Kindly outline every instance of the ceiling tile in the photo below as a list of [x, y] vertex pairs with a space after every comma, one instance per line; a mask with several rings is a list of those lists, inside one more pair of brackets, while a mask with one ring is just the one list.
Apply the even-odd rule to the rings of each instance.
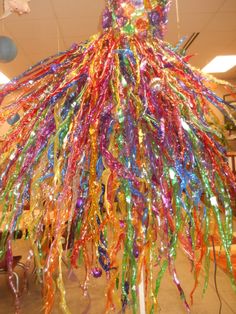
[[218, 10], [224, 2], [226, 0], [180, 0], [178, 1], [179, 5], [179, 10], [183, 12], [192, 12], [193, 14], [198, 13], [213, 13], [218, 11]]
[[18, 51], [17, 57], [12, 62], [8, 63], [0, 63], [0, 71], [2, 72], [11, 79], [12, 78], [20, 74], [26, 70], [30, 65], [30, 61], [22, 49], [19, 48]]
[[214, 76], [217, 78], [221, 79], [222, 80], [226, 80], [230, 82], [232, 84], [236, 86], [236, 67], [235, 67], [230, 70], [224, 73], [215, 74]]
[[236, 55], [236, 37], [235, 40], [234, 40], [229, 44], [228, 48], [234, 50], [234, 51]]
[[222, 7], [221, 6], [220, 12], [236, 12], [236, 0], [226, 0]]
[[178, 38], [181, 38], [185, 36], [189, 37], [193, 32], [201, 32], [204, 28], [209, 22], [212, 17], [212, 13], [197, 13], [193, 15], [187, 14], [183, 14], [185, 13], [181, 12], [180, 18], [180, 22], [179, 35], [178, 32], [176, 18], [173, 17], [173, 18], [169, 20], [169, 24], [167, 30], [166, 39], [172, 43], [175, 38], [175, 42]]
[[223, 12], [225, 13], [219, 12], [214, 16], [207, 27], [206, 31], [207, 30], [219, 31], [235, 31], [236, 33], [236, 17], [235, 12]]
[[54, 18], [54, 13], [52, 5], [50, 0], [31, 0], [30, 3], [30, 7], [31, 11], [29, 14], [25, 14], [20, 16], [16, 14], [12, 14], [10, 17], [8, 17], [6, 21], [18, 21], [16, 22], [32, 19], [49, 19]]
[[21, 22], [13, 21], [6, 21], [5, 24], [6, 29], [17, 38], [20, 40], [23, 39], [32, 39], [45, 36], [49, 38], [56, 38], [57, 36], [57, 24], [55, 19], [36, 19], [34, 20], [22, 20]]
[[50, 38], [43, 36], [45, 37], [39, 37], [32, 39], [22, 39], [21, 41], [21, 45], [25, 51], [28, 55], [41, 53], [45, 55], [46, 54], [50, 55], [55, 54], [59, 51], [65, 49], [64, 44], [62, 38], [57, 39], [56, 37], [52, 38]]
[[58, 19], [58, 22], [60, 27], [61, 33], [64, 38], [71, 37], [78, 37], [79, 40], [85, 40], [89, 38], [92, 35], [98, 32], [98, 28], [99, 20], [94, 19], [92, 22], [87, 19], [83, 16], [82, 18], [78, 20], [74, 19]]
[[194, 15], [188, 14], [183, 14], [183, 12], [180, 16], [180, 28], [182, 33], [191, 33], [195, 31], [196, 32], [201, 32], [201, 31], [208, 23], [211, 19], [212, 18], [212, 14], [210, 13], [195, 13]]
[[52, 0], [52, 3], [54, 7], [57, 17], [61, 19], [62, 18], [74, 19], [74, 18], [78, 20], [82, 17], [91, 21], [91, 18], [95, 18], [97, 19], [102, 13], [102, 11], [105, 5], [105, 1], [103, 0], [95, 0], [97, 1], [91, 0]]
[[172, 5], [169, 13], [168, 20], [167, 29], [165, 35], [165, 40], [169, 42], [170, 43], [175, 44], [178, 39], [177, 19], [176, 14], [176, 10], [175, 5]]
[[[65, 49], [69, 49], [74, 43], [78, 44], [84, 41], [84, 39], [79, 36], [71, 36], [67, 37], [64, 37], [65, 47]], [[87, 36], [86, 38], [88, 38]]]
[[[195, 54], [191, 61], [194, 66], [201, 67], [205, 66], [209, 62], [217, 55], [228, 55], [236, 53], [235, 47], [229, 47], [232, 43], [232, 38], [233, 34], [230, 32], [202, 32], [193, 43], [190, 48], [187, 52], [189, 54]], [[224, 41], [224, 45], [220, 44]]]
[[211, 31], [205, 31], [201, 33], [200, 33], [195, 43], [199, 45], [199, 47], [197, 48], [204, 47], [210, 49], [210, 47], [214, 46], [214, 48], [217, 46], [222, 47], [220, 48], [225, 49], [232, 41], [232, 39], [236, 39], [236, 35], [235, 32], [230, 32], [224, 31], [226, 32], [220, 31], [221, 32]]
[[52, 54], [49, 53], [49, 54], [46, 52], [38, 52], [40, 53], [31, 54], [30, 57], [31, 61], [30, 64], [31, 66], [36, 64], [45, 59], [56, 54], [58, 52], [56, 52]]

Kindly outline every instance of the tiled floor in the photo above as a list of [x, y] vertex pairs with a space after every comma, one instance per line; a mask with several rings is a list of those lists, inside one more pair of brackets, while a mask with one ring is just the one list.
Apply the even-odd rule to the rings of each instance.
[[[68, 304], [72, 314], [103, 314], [105, 303], [105, 278], [95, 279], [91, 280], [89, 286], [89, 297], [84, 297], [80, 285], [79, 278], [83, 278], [81, 271], [77, 271], [68, 280], [68, 270], [64, 268], [65, 281], [67, 293]], [[159, 309], [158, 313], [165, 314], [181, 314], [187, 313], [179, 296], [176, 288], [172, 283], [171, 279], [167, 273], [162, 282], [159, 297]], [[217, 314], [219, 311], [219, 302], [215, 290], [213, 280], [213, 263], [211, 266], [209, 287], [205, 296], [202, 299], [202, 289], [203, 277], [201, 277], [201, 282], [195, 294], [194, 300], [194, 304], [191, 309], [191, 314]], [[236, 295], [231, 286], [230, 281], [226, 274], [218, 268], [217, 277], [218, 286], [223, 305], [222, 314], [229, 314], [236, 313]], [[40, 286], [35, 283], [32, 277], [30, 279], [30, 287], [29, 292], [22, 297], [22, 314], [37, 314], [42, 313], [41, 293]], [[187, 296], [193, 287], [193, 279], [190, 273], [190, 266], [180, 250], [177, 260], [177, 268], [179, 277]], [[14, 314], [13, 300], [8, 288], [6, 276], [0, 276], [0, 314]], [[26, 251], [27, 243], [21, 240], [17, 240], [14, 247], [15, 254]], [[61, 313], [58, 306], [56, 304], [53, 314]], [[122, 312], [116, 311], [117, 314]]]

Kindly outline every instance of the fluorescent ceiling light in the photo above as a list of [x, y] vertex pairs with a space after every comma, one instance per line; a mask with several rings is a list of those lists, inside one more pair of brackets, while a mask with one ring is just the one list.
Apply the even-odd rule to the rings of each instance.
[[222, 73], [226, 72], [232, 68], [236, 65], [236, 55], [227, 55], [225, 56], [217, 56], [208, 64], [202, 69], [203, 72], [208, 73]]
[[0, 85], [8, 83], [10, 80], [6, 75], [1, 72], [0, 73]]

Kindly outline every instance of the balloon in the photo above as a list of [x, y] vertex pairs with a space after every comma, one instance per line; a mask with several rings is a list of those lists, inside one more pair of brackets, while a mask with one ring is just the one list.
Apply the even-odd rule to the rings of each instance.
[[15, 114], [9, 118], [8, 117], [7, 121], [9, 125], [14, 125], [18, 120], [19, 122], [20, 116], [17, 112], [16, 114]]
[[17, 54], [17, 48], [15, 44], [11, 38], [4, 36], [0, 36], [0, 62], [5, 63], [10, 62], [15, 59], [15, 58]]
[[5, 18], [11, 14], [12, 13], [16, 13], [20, 15], [30, 13], [30, 8], [28, 2], [31, 0], [4, 0], [4, 13], [1, 18], [1, 19]]

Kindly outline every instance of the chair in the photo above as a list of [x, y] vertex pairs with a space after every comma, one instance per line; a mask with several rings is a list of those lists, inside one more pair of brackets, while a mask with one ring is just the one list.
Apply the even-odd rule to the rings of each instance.
[[[18, 294], [20, 293], [19, 286], [19, 277], [17, 273], [14, 270], [16, 267], [17, 266], [22, 267], [24, 271], [24, 273], [26, 272], [26, 268], [24, 264], [20, 262], [22, 256], [14, 256], [13, 259], [13, 263], [12, 268], [13, 268], [13, 272], [12, 272], [15, 278], [15, 287]], [[8, 267], [6, 258], [4, 258], [4, 259], [0, 261], [0, 275], [8, 275]]]
[[[16, 312], [19, 312], [17, 311], [19, 304], [19, 298], [22, 294], [20, 291], [20, 281], [19, 276], [15, 270], [16, 267], [18, 266], [22, 268], [24, 272], [24, 280], [22, 292], [26, 289], [27, 285], [27, 268], [25, 264], [21, 262], [22, 256], [13, 256], [12, 261], [12, 272], [10, 272], [9, 266], [7, 262], [7, 252], [4, 257], [0, 261], [0, 275], [6, 275], [8, 276], [8, 278], [11, 273], [14, 277], [15, 281], [16, 282], [11, 284], [9, 280], [11, 290], [15, 295], [15, 300]], [[0, 232], [0, 241], [2, 237], [2, 232]]]

